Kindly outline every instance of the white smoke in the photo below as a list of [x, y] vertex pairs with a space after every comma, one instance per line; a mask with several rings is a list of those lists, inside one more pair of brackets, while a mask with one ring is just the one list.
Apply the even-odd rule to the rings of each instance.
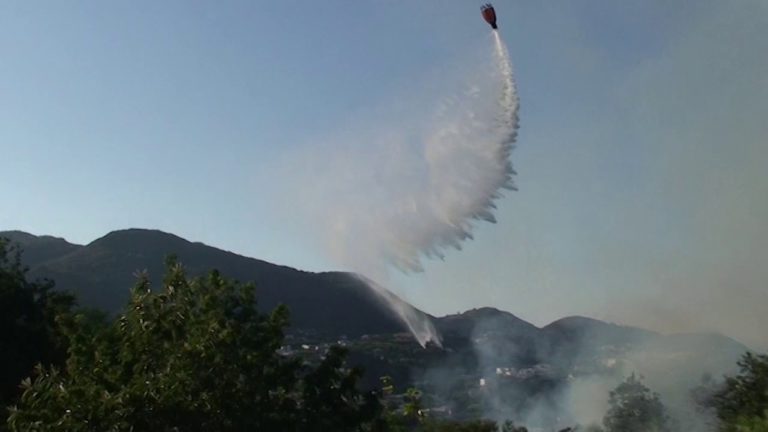
[[[440, 97], [432, 115], [400, 115], [390, 121], [379, 119], [355, 133], [353, 125], [326, 144], [318, 143], [309, 151], [302, 149], [303, 158], [292, 159], [290, 168], [300, 179], [286, 196], [300, 197], [300, 203], [291, 203], [290, 208], [299, 209], [311, 231], [323, 233], [321, 242], [334, 262], [346, 269], [380, 280], [387, 277], [387, 266], [392, 265], [407, 273], [423, 271], [422, 260], [426, 257], [442, 258], [449, 248], [460, 249], [463, 241], [472, 238], [473, 224], [477, 221], [495, 222], [494, 201], [500, 197], [502, 189], [515, 189], [512, 179], [514, 172], [509, 158], [518, 130], [518, 99], [508, 52], [497, 32], [493, 32], [493, 49], [483, 62], [478, 63], [464, 89], [451, 97]], [[412, 331], [423, 345], [425, 337], [440, 342], [431, 326], [424, 327], [423, 319], [415, 319], [392, 306]], [[370, 283], [377, 292], [382, 292], [380, 287]], [[424, 330], [433, 336], [424, 336]]]

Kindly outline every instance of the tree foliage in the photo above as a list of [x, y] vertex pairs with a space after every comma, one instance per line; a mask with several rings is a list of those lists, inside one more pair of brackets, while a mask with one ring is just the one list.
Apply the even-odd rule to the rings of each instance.
[[738, 363], [740, 370], [736, 376], [726, 377], [722, 386], [708, 401], [715, 409], [722, 430], [739, 432], [768, 431], [768, 355], [758, 355], [747, 352]]
[[501, 432], [528, 432], [527, 428], [523, 426], [516, 426], [513, 421], [509, 420], [507, 420], [502, 424], [501, 428]]
[[336, 348], [329, 350], [320, 364], [313, 367], [278, 353], [288, 321], [288, 309], [280, 306], [269, 314], [262, 314], [256, 308], [254, 287], [227, 280], [215, 271], [202, 278], [188, 279], [180, 265], [171, 261], [160, 292], [152, 292], [147, 276], [142, 275], [133, 290], [131, 299], [124, 313], [106, 327], [87, 325], [84, 315], [67, 322], [66, 331], [70, 345], [65, 368], [39, 367], [34, 379], [24, 381], [24, 392], [17, 407], [13, 408], [8, 423], [13, 431], [238, 431], [251, 430], [274, 431], [365, 431], [380, 412], [376, 394], [360, 394], [355, 386], [361, 371], [345, 368], [343, 350]]
[[730, 426], [724, 430], [736, 432], [768, 432], [768, 420], [765, 415], [761, 416], [740, 417]]
[[28, 281], [26, 268], [21, 264], [21, 251], [4, 239], [0, 237], [0, 406], [4, 407], [14, 402], [19, 394], [19, 384], [23, 378], [29, 376], [36, 364], [61, 364], [65, 358], [66, 348], [63, 335], [59, 332], [56, 322], [56, 317], [69, 313], [74, 303], [73, 297], [65, 293], [53, 291], [53, 283], [49, 281]]
[[609, 409], [603, 420], [606, 432], [667, 432], [671, 430], [669, 417], [657, 394], [653, 393], [643, 384], [641, 379], [632, 374], [609, 394]]

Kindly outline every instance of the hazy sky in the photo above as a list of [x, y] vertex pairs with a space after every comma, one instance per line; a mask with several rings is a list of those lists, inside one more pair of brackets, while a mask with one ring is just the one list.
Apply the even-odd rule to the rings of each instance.
[[[413, 117], [414, 108], [440, 103], [428, 98], [487, 48], [489, 27], [479, 18], [479, 1], [305, 1], [295, 2], [266, 1], [60, 2], [4, 1], [0, 5], [0, 228], [61, 236], [85, 244], [110, 231], [130, 227], [157, 228], [238, 253], [309, 270], [338, 269], [309, 233], [314, 226], [292, 212], [291, 197], [279, 197], [280, 186], [298, 177], [288, 162], [321, 140], [327, 142], [361, 128], [398, 129], [398, 115]], [[757, 346], [768, 347], [768, 109], [768, 4], [765, 0], [713, 1], [624, 0], [546, 1], [496, 1], [500, 29], [513, 57], [522, 104], [520, 137], [513, 157], [519, 190], [499, 202], [498, 224], [480, 224], [475, 240], [442, 261], [429, 261], [424, 275], [394, 275], [385, 284], [426, 311], [438, 315], [491, 304], [540, 325], [565, 315], [585, 315], [667, 331], [716, 330]]]

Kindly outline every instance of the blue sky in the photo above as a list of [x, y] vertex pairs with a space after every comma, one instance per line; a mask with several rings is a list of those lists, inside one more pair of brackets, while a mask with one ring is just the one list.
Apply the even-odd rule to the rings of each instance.
[[[430, 88], [478, 57], [488, 40], [488, 27], [481, 21], [477, 1], [327, 1], [287, 2], [12, 2], [0, 3], [0, 152], [4, 161], [0, 179], [0, 228], [61, 236], [84, 244], [110, 231], [130, 227], [156, 228], [243, 254], [310, 270], [334, 269], [336, 265], [290, 217], [291, 198], [275, 199], [275, 185], [295, 177], [285, 160], [323, 140], [375, 122], [397, 129], [397, 113], [432, 102], [413, 95], [415, 89]], [[715, 330], [766, 347], [764, 310], [768, 305], [768, 275], [760, 259], [768, 254], [767, 126], [768, 106], [768, 6], [759, 0], [679, 2], [657, 1], [497, 1], [499, 24], [514, 61], [522, 105], [520, 137], [513, 157], [519, 189], [500, 202], [497, 225], [479, 225], [476, 240], [443, 261], [430, 262], [422, 276], [391, 275], [390, 288], [430, 313], [442, 314], [484, 305], [498, 306], [540, 325], [569, 313], [586, 315], [668, 331]]]

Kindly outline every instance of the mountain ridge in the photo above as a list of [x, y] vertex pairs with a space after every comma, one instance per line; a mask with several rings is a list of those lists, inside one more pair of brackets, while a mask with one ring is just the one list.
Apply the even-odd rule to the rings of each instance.
[[[239, 281], [255, 283], [259, 305], [268, 310], [284, 302], [290, 308], [293, 328], [324, 333], [357, 335], [367, 333], [391, 333], [408, 331], [402, 322], [365, 283], [349, 274], [338, 272], [312, 273], [247, 257], [199, 243], [190, 242], [178, 236], [160, 231], [135, 229], [113, 231], [83, 246], [76, 245], [57, 254], [51, 254], [47, 260], [30, 259], [25, 251], [21, 259], [30, 269], [30, 277], [53, 279], [59, 288], [75, 293], [82, 305], [115, 313], [126, 304], [137, 271], [147, 271], [152, 282], [158, 281], [164, 272], [165, 257], [172, 254], [176, 256], [191, 276], [199, 276], [215, 268], [226, 276]], [[36, 248], [44, 239], [43, 235], [33, 239], [13, 231], [14, 238], [25, 237], [25, 247]], [[339, 319], [338, 312], [343, 310], [348, 320]], [[394, 296], [405, 307], [413, 307]], [[6, 236], [6, 232], [0, 232], [0, 236]]]
[[[175, 254], [192, 275], [199, 275], [216, 268], [226, 276], [244, 282], [256, 282], [258, 301], [267, 308], [285, 302], [293, 312], [294, 324], [308, 330], [313, 327], [326, 331], [356, 334], [383, 332], [406, 332], [407, 328], [384, 303], [380, 296], [359, 278], [344, 272], [311, 272], [250, 257], [203, 243], [190, 241], [174, 234], [154, 229], [128, 228], [112, 231], [84, 245], [71, 243], [63, 238], [50, 235], [36, 235], [18, 230], [0, 231], [0, 236], [19, 244], [23, 250], [22, 260], [30, 269], [30, 276], [54, 279], [59, 288], [73, 291], [81, 300], [83, 305], [115, 312], [126, 303], [136, 271], [148, 270], [151, 278], [159, 278], [163, 273], [164, 257]], [[397, 300], [431, 319], [444, 337], [468, 338], [501, 325], [517, 343], [527, 342], [541, 334], [553, 339], [561, 350], [569, 345], [582, 344], [583, 340], [596, 337], [600, 344], [629, 338], [639, 340], [659, 336], [669, 339], [677, 337], [706, 338], [701, 332], [687, 335], [663, 334], [635, 327], [607, 322], [584, 316], [566, 316], [539, 328], [509, 312], [490, 307], [473, 308], [460, 313], [436, 317], [423, 312], [395, 296]], [[322, 325], [317, 319], [338, 321], [339, 308], [355, 305], [354, 301], [362, 301], [364, 313], [356, 314], [361, 318], [375, 317], [376, 324], [355, 330], [336, 325]], [[313, 312], [304, 303], [321, 301], [317, 294], [325, 294], [326, 301], [341, 292], [346, 300], [325, 305], [325, 312], [306, 320], [301, 316]], [[716, 334], [719, 343], [742, 346], [739, 342], [725, 335]], [[278, 291], [275, 287], [287, 282], [291, 285]], [[319, 288], [315, 290], [297, 286], [301, 283]], [[360, 309], [350, 306], [344, 313]]]
[[[174, 254], [190, 276], [199, 276], [215, 269], [228, 278], [255, 284], [258, 307], [266, 312], [279, 304], [287, 305], [291, 314], [291, 324], [287, 331], [283, 352], [318, 359], [330, 345], [340, 343], [349, 350], [348, 362], [365, 370], [361, 383], [365, 388], [378, 388], [381, 376], [390, 376], [399, 386], [424, 388], [461, 410], [468, 394], [482, 394], [486, 383], [496, 389], [505, 389], [528, 400], [558, 396], [571, 382], [596, 379], [618, 382], [629, 373], [639, 373], [664, 397], [678, 397], [677, 389], [693, 389], [706, 374], [713, 376], [733, 373], [740, 357], [748, 348], [731, 338], [717, 334], [665, 334], [580, 316], [563, 317], [540, 328], [509, 312], [490, 307], [475, 308], [457, 314], [435, 317], [421, 311], [391, 293], [381, 294], [357, 275], [340, 272], [312, 273], [251, 258], [155, 230], [130, 229], [111, 232], [85, 245], [75, 245], [52, 236], [35, 236], [21, 232], [0, 232], [0, 236], [13, 237], [27, 250], [21, 257], [30, 268], [30, 278], [51, 278], [59, 288], [74, 291], [83, 305], [103, 308], [115, 314], [125, 305], [137, 271], [147, 271], [151, 281], [159, 281], [163, 274], [166, 255]], [[423, 347], [408, 333], [408, 327], [386, 302], [384, 297], [433, 324], [442, 337], [442, 348], [430, 343]]]

